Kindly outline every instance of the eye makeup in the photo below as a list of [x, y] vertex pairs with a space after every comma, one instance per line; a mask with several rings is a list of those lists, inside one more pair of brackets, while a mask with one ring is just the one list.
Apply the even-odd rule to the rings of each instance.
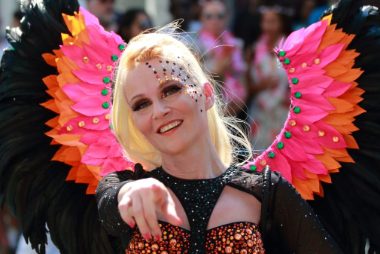
[[172, 83], [172, 84], [165, 86], [162, 90], [162, 97], [164, 98], [177, 93], [183, 90], [183, 85], [176, 83]]
[[149, 100], [145, 98], [141, 98], [143, 99], [139, 99], [134, 103], [133, 104], [131, 108], [132, 108], [132, 111], [139, 111], [147, 107], [151, 104], [150, 100]]
[[[159, 62], [159, 66], [148, 61], [144, 63], [148, 68], [152, 70], [155, 77], [159, 82], [160, 85], [164, 84], [171, 81], [175, 81], [183, 86], [186, 90], [185, 92], [196, 102], [198, 102], [199, 98], [202, 97], [202, 93], [200, 87], [193, 81], [188, 73], [187, 73], [185, 68], [180, 64], [170, 60], [160, 59]], [[181, 59], [180, 55], [176, 58]], [[203, 110], [200, 111], [203, 112]]]
[[[184, 89], [184, 85], [175, 80], [168, 80], [167, 82], [160, 84], [160, 97], [161, 99], [165, 99], [176, 94], [180, 92]], [[136, 97], [141, 97], [134, 102], [131, 107], [133, 111], [139, 111], [151, 105], [151, 101], [147, 98], [143, 97], [143, 95], [139, 95]]]

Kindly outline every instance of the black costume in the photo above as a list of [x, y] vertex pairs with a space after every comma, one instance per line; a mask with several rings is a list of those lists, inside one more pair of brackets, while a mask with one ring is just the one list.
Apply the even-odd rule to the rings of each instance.
[[[309, 205], [304, 201], [291, 185], [278, 174], [267, 170], [263, 174], [248, 172], [240, 168], [231, 166], [222, 174], [216, 178], [196, 180], [179, 179], [167, 173], [160, 167], [148, 172], [144, 171], [138, 163], [134, 172], [128, 171], [110, 174], [103, 179], [99, 185], [97, 192], [97, 196], [100, 218], [104, 226], [109, 233], [121, 238], [125, 249], [130, 249], [132, 253], [139, 253], [143, 250], [148, 251], [157, 246], [158, 242], [148, 243], [139, 236], [137, 227], [133, 230], [121, 219], [118, 209], [117, 195], [121, 187], [128, 181], [151, 177], [155, 178], [172, 190], [179, 199], [187, 214], [191, 230], [186, 236], [175, 240], [184, 246], [189, 246], [188, 249], [182, 246], [181, 253], [234, 253], [238, 250], [243, 251], [250, 251], [245, 253], [265, 253], [260, 246], [260, 233], [257, 234], [258, 242], [247, 248], [248, 240], [242, 241], [231, 240], [234, 244], [233, 251], [227, 247], [218, 250], [217, 240], [209, 236], [207, 225], [213, 209], [223, 188], [227, 185], [252, 195], [262, 203], [261, 220], [259, 226], [259, 231], [263, 232], [264, 246], [266, 253], [342, 253], [334, 241], [324, 229]], [[211, 229], [222, 233], [222, 237], [228, 234], [229, 226], [247, 227], [251, 223], [243, 222], [229, 223], [225, 229], [221, 226]], [[170, 252], [170, 238], [161, 250], [170, 253], [177, 253], [175, 248]], [[143, 248], [131, 249], [131, 239], [134, 246], [139, 243], [144, 244]], [[166, 227], [179, 231], [178, 227], [165, 223]], [[209, 247], [214, 243], [214, 249]], [[259, 249], [255, 252], [255, 245]], [[139, 239], [136, 244], [135, 238]]]

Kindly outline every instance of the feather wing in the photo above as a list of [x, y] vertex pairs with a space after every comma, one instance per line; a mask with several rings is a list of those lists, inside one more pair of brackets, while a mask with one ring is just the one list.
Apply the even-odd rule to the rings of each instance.
[[291, 107], [287, 119], [281, 132], [271, 146], [254, 160], [246, 165], [247, 170], [261, 170], [267, 165], [284, 176], [317, 211], [328, 230], [338, 241], [347, 253], [365, 253], [366, 245], [372, 253], [380, 251], [380, 202], [380, 147], [379, 136], [380, 122], [379, 111], [380, 87], [377, 81], [380, 77], [380, 67], [378, 63], [380, 55], [380, 17], [377, 7], [365, 5], [364, 1], [343, 0], [329, 11], [321, 20], [307, 28], [292, 33], [287, 39], [282, 41], [275, 51], [288, 74], [291, 94]]
[[108, 124], [108, 113], [110, 106], [111, 73], [114, 68], [113, 64], [125, 46], [119, 37], [112, 33], [105, 32], [94, 16], [79, 8], [77, 1], [65, 0], [23, 1], [24, 17], [19, 28], [8, 30], [7, 35], [12, 48], [6, 51], [1, 62], [0, 83], [0, 103], [2, 110], [0, 116], [0, 200], [11, 207], [21, 223], [23, 234], [38, 253], [45, 253], [46, 232], [50, 231], [52, 239], [62, 253], [115, 253], [120, 244], [114, 239], [110, 238], [102, 228], [98, 219], [95, 197], [92, 195], [102, 174], [127, 168], [132, 164], [124, 159]]

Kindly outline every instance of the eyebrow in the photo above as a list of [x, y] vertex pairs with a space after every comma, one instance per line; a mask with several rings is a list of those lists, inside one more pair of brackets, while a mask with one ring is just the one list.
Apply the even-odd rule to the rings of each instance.
[[[173, 79], [169, 79], [167, 80], [166, 80], [159, 84], [158, 89], [163, 89], [161, 88], [171, 82], [178, 82], [182, 84], [182, 82], [178, 80]], [[130, 101], [129, 103], [131, 103], [136, 99], [140, 97], [141, 97], [145, 96], [143, 94], [140, 94], [133, 96]]]

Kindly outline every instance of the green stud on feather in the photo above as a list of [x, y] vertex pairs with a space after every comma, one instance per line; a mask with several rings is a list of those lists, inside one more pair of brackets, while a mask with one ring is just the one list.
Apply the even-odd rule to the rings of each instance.
[[278, 55], [279, 57], [283, 57], [286, 56], [286, 51], [280, 50], [282, 51], [279, 51]]

